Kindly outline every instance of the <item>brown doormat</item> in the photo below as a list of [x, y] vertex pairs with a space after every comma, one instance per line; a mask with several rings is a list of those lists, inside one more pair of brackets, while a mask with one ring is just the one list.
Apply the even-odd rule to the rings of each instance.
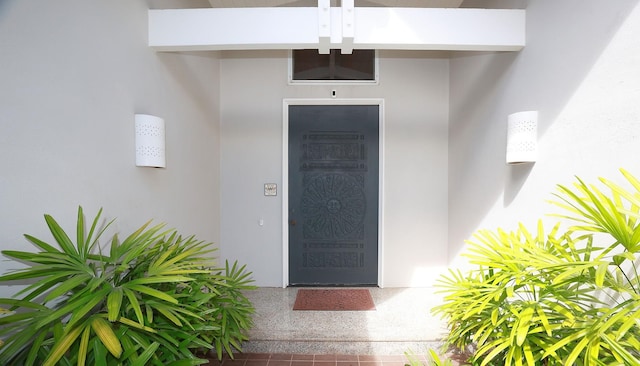
[[299, 289], [297, 295], [293, 310], [308, 310], [331, 311], [360, 311], [375, 310], [375, 305], [368, 289]]

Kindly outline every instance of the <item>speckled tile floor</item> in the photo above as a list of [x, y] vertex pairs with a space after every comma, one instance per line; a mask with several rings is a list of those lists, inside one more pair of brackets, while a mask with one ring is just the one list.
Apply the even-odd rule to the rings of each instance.
[[[260, 288], [247, 294], [256, 308], [254, 319], [255, 325], [249, 334], [250, 341], [243, 344], [243, 351], [250, 354], [277, 355], [330, 355], [392, 356], [403, 355], [407, 350], [421, 355], [429, 348], [440, 348], [440, 339], [447, 330], [440, 318], [431, 314], [431, 310], [439, 301], [432, 288], [369, 288], [376, 307], [374, 311], [296, 311], [292, 310], [298, 288]], [[277, 365], [273, 363], [269, 366], [306, 366], [304, 365]], [[235, 366], [257, 366], [248, 364]], [[337, 366], [350, 366], [346, 364]]]

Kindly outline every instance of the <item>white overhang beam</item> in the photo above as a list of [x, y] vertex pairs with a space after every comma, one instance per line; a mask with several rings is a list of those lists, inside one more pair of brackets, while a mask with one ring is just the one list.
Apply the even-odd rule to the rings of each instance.
[[[429, 8], [365, 8], [355, 7], [353, 11], [353, 35], [343, 30], [343, 11], [335, 8], [329, 9], [329, 48], [360, 49], [456, 50], [473, 51], [516, 51], [525, 47], [525, 10]], [[149, 10], [149, 45], [159, 51], [237, 50], [242, 49], [295, 49], [310, 48], [327, 50], [327, 35], [321, 23], [326, 16], [322, 0], [317, 7], [224, 8]]]
[[525, 47], [525, 10], [483, 9], [464, 9], [442, 8], [434, 9], [396, 8], [385, 8], [383, 12], [376, 8], [356, 8], [354, 48], [373, 49], [379, 48], [388, 49], [435, 50], [486, 51], [516, 51]]
[[214, 50], [260, 49], [318, 48], [318, 8], [290, 8], [270, 7], [268, 8], [218, 8], [149, 10], [149, 45], [160, 51], [191, 51]]

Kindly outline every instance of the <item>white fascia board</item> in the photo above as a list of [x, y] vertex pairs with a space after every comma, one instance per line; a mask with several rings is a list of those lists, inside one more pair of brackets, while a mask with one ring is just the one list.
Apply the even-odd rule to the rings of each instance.
[[367, 49], [449, 50], [472, 51], [516, 51], [525, 47], [525, 10], [487, 9], [420, 8], [356, 8], [354, 48]]
[[149, 10], [149, 45], [159, 51], [235, 50], [242, 49], [279, 49], [316, 48], [319, 42], [318, 25], [318, 8], [230, 8], [206, 9], [181, 9]]
[[324, 11], [321, 7], [307, 8], [277, 8], [233, 8], [149, 10], [149, 45], [159, 51], [238, 50], [247, 49], [327, 49], [327, 37], [331, 48], [376, 49], [495, 51], [516, 51], [525, 47], [525, 10], [430, 8], [354, 8], [353, 34], [343, 34], [342, 9], [332, 7], [329, 12], [330, 38], [325, 30], [320, 29]]

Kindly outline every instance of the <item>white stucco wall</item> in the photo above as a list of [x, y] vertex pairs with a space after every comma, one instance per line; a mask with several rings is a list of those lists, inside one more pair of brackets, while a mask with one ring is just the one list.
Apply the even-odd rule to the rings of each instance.
[[[83, 205], [89, 220], [103, 206], [105, 218], [118, 218], [114, 228], [124, 237], [149, 219], [164, 222], [186, 234], [194, 234], [206, 241], [219, 241], [219, 206], [218, 63], [217, 56], [210, 54], [157, 54], [147, 46], [147, 5], [140, 1], [99, 1], [67, 0], [55, 1], [7, 0], [0, 3], [0, 249], [34, 249], [21, 235], [28, 233], [47, 240], [51, 239], [42, 215], [50, 213], [75, 237], [76, 206]], [[135, 168], [134, 139], [134, 113], [146, 113], [163, 117], [166, 124], [167, 169]], [[0, 263], [0, 273], [17, 266], [3, 259]], [[16, 288], [0, 286], [0, 296], [9, 296]]]
[[[622, 183], [618, 168], [623, 167], [640, 176], [639, 144], [640, 126], [640, 37], [640, 11], [637, 0], [612, 2], [535, 0], [527, 3], [527, 44], [524, 50], [516, 54], [460, 54], [451, 59], [451, 85], [449, 167], [449, 239], [451, 262], [456, 263], [464, 241], [480, 228], [498, 228], [515, 229], [519, 221], [533, 229], [538, 217], [552, 223], [558, 220], [544, 215], [558, 211], [545, 201], [551, 199], [557, 184], [572, 184], [575, 175], [594, 183], [600, 175]], [[539, 110], [539, 158], [535, 164], [505, 166], [506, 123], [508, 114], [526, 110]]]
[[[529, 225], [552, 208], [543, 200], [550, 198], [556, 183], [570, 183], [575, 174], [592, 181], [598, 175], [622, 181], [616, 169], [624, 167], [639, 175], [640, 95], [640, 12], [637, 0], [606, 2], [598, 0], [536, 0], [527, 3], [527, 47], [519, 53], [456, 53], [450, 60], [433, 53], [390, 51], [380, 53], [380, 85], [363, 86], [288, 86], [286, 51], [261, 51], [206, 53], [157, 53], [147, 47], [147, 5], [132, 1], [63, 1], [8, 0], [0, 4], [0, 249], [30, 249], [23, 232], [49, 238], [41, 214], [50, 212], [72, 231], [77, 205], [82, 204], [89, 215], [104, 206], [106, 218], [118, 217], [115, 230], [125, 234], [148, 219], [163, 221], [185, 233], [220, 244], [220, 256], [246, 263], [260, 286], [282, 286], [282, 190], [277, 197], [263, 197], [263, 183], [275, 182], [282, 188], [282, 100], [289, 98], [328, 98], [331, 89], [337, 89], [338, 98], [383, 98], [385, 115], [384, 166], [383, 286], [427, 286], [446, 265], [455, 265], [464, 242], [477, 228], [514, 227], [519, 220]], [[504, 162], [507, 114], [530, 109], [540, 110], [539, 159], [534, 165], [506, 166]], [[134, 167], [133, 113], [147, 113], [163, 117], [167, 124], [167, 169], [147, 169]], [[482, 1], [482, 6], [505, 7], [505, 1]], [[14, 289], [0, 286], [0, 297], [12, 293]], [[13, 265], [0, 260], [0, 273]]]
[[[446, 265], [447, 187], [448, 60], [437, 55], [411, 52], [380, 52], [380, 85], [337, 85], [327, 86], [287, 85], [287, 52], [283, 51], [223, 52], [220, 60], [221, 88], [221, 253], [224, 258], [237, 259], [253, 271], [256, 284], [263, 286], [283, 286], [282, 196], [287, 193], [280, 190], [277, 197], [263, 197], [263, 183], [274, 183], [282, 188], [282, 106], [285, 98], [328, 98], [332, 89], [337, 90], [337, 98], [384, 98], [384, 186], [383, 265], [383, 285], [391, 287], [425, 286], [434, 279], [428, 275], [435, 267]], [[264, 226], [258, 225], [262, 218]]]

